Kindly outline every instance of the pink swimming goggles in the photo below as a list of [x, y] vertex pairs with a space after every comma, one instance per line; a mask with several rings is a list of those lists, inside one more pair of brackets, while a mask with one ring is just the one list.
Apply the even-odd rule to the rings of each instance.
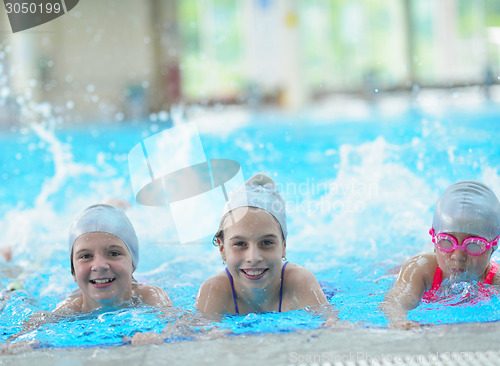
[[463, 240], [462, 244], [460, 247], [456, 238], [450, 235], [443, 233], [438, 233], [437, 235], [432, 227], [429, 231], [429, 233], [432, 237], [433, 242], [439, 250], [448, 253], [453, 251], [456, 249], [464, 249], [467, 254], [474, 256], [478, 256], [482, 254], [493, 246], [497, 246], [500, 236], [500, 235], [496, 237], [493, 241], [489, 242], [486, 239], [478, 237], [469, 237]]

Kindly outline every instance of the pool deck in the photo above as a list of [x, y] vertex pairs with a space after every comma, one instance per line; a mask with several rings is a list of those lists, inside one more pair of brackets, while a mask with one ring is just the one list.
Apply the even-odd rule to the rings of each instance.
[[290, 334], [239, 336], [198, 341], [187, 341], [158, 345], [76, 349], [50, 349], [21, 353], [0, 355], [0, 365], [32, 366], [55, 365], [107, 365], [119, 362], [124, 365], [135, 365], [140, 366], [165, 364], [174, 365], [336, 365], [406, 364], [427, 365], [433, 364], [488, 365], [500, 365], [500, 323], [474, 323], [428, 327], [410, 331], [387, 329], [370, 329], [362, 328], [340, 329], [321, 329]]

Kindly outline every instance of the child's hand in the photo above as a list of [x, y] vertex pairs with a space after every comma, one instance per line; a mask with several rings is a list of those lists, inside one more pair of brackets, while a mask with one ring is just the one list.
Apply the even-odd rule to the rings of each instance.
[[125, 342], [129, 342], [134, 346], [138, 346], [152, 344], [159, 345], [163, 343], [164, 341], [164, 336], [155, 332], [149, 332], [141, 333], [143, 332], [138, 332], [133, 335], [133, 337], [126, 337], [128, 336], [123, 337], [122, 341]]
[[415, 329], [419, 329], [421, 328], [421, 324], [417, 322], [408, 320], [400, 322], [392, 323], [389, 324], [389, 328], [396, 329], [408, 330]]
[[338, 318], [334, 318], [330, 317], [322, 324], [322, 326], [327, 327], [331, 327], [335, 326], [339, 324], [339, 320]]
[[209, 340], [221, 338], [225, 338], [229, 335], [233, 333], [232, 330], [223, 330], [216, 327], [214, 327], [205, 332], [200, 333], [196, 335], [196, 339], [201, 340]]

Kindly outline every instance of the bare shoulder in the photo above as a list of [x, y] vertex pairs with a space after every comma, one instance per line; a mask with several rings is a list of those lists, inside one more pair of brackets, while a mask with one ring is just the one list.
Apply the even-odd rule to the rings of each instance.
[[285, 269], [283, 281], [284, 285], [284, 295], [283, 302], [285, 311], [303, 308], [310, 306], [315, 306], [323, 304], [327, 302], [326, 298], [314, 274], [309, 270], [295, 263], [288, 263]]
[[144, 284], [133, 284], [133, 297], [139, 300], [144, 304], [155, 307], [163, 308], [172, 306], [172, 303], [168, 295], [165, 290], [157, 286], [150, 285]]
[[78, 295], [78, 296], [71, 297], [65, 300], [58, 304], [56, 308], [53, 311], [53, 313], [62, 314], [71, 314], [80, 313], [82, 312], [83, 304], [83, 299], [82, 295]]
[[287, 285], [294, 284], [301, 285], [305, 283], [313, 282], [317, 282], [316, 278], [312, 272], [304, 267], [294, 263], [288, 263], [285, 269], [284, 275], [284, 279]]
[[200, 288], [197, 295], [195, 306], [198, 311], [209, 314], [216, 314], [233, 313], [235, 312], [232, 297], [232, 293], [229, 280], [225, 272], [223, 271], [203, 282]]
[[434, 274], [436, 270], [437, 266], [437, 262], [435, 253], [426, 253], [417, 255], [411, 258], [403, 265], [401, 269], [396, 283], [401, 282], [407, 282], [419, 280], [423, 281], [425, 287], [429, 287], [433, 280]]
[[200, 287], [200, 292], [203, 288], [203, 290], [207, 290], [222, 291], [227, 290], [229, 285], [229, 280], [225, 271], [220, 272], [214, 276], [206, 280]]

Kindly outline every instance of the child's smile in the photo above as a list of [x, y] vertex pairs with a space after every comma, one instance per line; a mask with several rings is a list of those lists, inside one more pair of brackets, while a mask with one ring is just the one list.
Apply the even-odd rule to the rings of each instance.
[[110, 286], [111, 284], [115, 279], [116, 278], [106, 278], [102, 279], [91, 279], [90, 282], [91, 283], [97, 288], [104, 288]]
[[241, 269], [241, 271], [244, 275], [244, 276], [250, 280], [258, 280], [262, 278], [268, 270], [268, 268], [263, 269], [259, 268], [254, 268], [256, 269]]

